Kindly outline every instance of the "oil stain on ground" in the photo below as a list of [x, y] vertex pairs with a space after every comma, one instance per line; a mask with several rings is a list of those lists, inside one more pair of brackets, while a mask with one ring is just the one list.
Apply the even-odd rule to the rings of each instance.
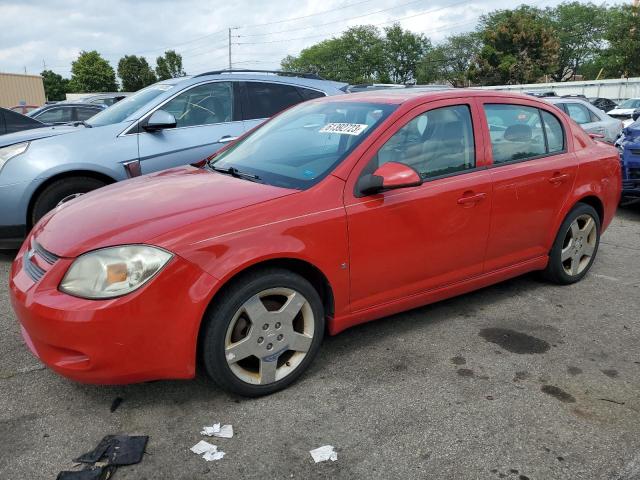
[[460, 356], [456, 356], [452, 358], [451, 359], [451, 363], [453, 363], [455, 365], [464, 365], [466, 364], [466, 360], [464, 357]]
[[544, 385], [540, 388], [542, 392], [552, 396], [557, 399], [563, 402], [568, 403], [575, 403], [575, 399], [572, 395], [568, 393], [556, 386], [550, 385]]
[[523, 333], [508, 329], [498, 328], [484, 328], [478, 334], [487, 341], [498, 345], [504, 349], [516, 354], [541, 354], [547, 352], [550, 347], [549, 343], [540, 339]]

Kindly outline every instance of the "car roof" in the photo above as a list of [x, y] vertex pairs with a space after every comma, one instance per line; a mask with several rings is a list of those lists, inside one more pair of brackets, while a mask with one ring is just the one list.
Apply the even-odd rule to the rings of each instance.
[[434, 88], [387, 89], [352, 93], [345, 96], [320, 98], [312, 101], [348, 101], [392, 104], [415, 103], [421, 103], [424, 99], [435, 100], [464, 97], [486, 97], [519, 99], [531, 101], [536, 98], [524, 94], [512, 92], [504, 92], [484, 89], [436, 87]]

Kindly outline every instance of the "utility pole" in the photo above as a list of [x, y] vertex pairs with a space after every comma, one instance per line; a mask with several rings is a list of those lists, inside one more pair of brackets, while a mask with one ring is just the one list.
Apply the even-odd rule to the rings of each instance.
[[231, 32], [232, 28], [230, 26], [228, 29], [228, 56], [229, 66], [229, 70], [232, 70], [232, 55], [231, 36]]

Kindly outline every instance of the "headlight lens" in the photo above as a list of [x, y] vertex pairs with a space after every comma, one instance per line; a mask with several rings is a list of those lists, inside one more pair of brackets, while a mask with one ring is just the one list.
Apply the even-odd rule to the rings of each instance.
[[0, 170], [6, 162], [12, 158], [25, 152], [29, 146], [29, 142], [25, 142], [8, 146], [0, 149]]
[[61, 291], [77, 297], [92, 299], [105, 299], [124, 295], [134, 291], [142, 286], [164, 267], [173, 255], [166, 251], [159, 248], [143, 245], [128, 245], [130, 246], [111, 247], [98, 250], [82, 255], [75, 260], [65, 275], [59, 287]]

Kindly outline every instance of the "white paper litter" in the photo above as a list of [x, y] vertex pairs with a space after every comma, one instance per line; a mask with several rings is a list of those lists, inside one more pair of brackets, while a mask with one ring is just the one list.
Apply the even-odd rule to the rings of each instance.
[[218, 451], [217, 446], [209, 443], [203, 440], [200, 441], [190, 449], [192, 452], [202, 456], [206, 461], [210, 461], [219, 460], [223, 458], [226, 452]]
[[201, 457], [205, 460], [208, 461], [212, 461], [219, 460], [223, 458], [225, 454], [225, 452], [220, 451], [216, 451], [214, 452], [207, 452]]
[[194, 453], [200, 455], [211, 451], [215, 452], [217, 451], [217, 447], [203, 440], [202, 440], [192, 447], [189, 449]]
[[233, 438], [233, 429], [232, 425], [225, 425], [221, 426], [219, 422], [210, 426], [205, 426], [201, 432], [202, 435], [219, 437], [220, 438]]
[[333, 461], [337, 461], [337, 452], [335, 452], [334, 447], [330, 445], [327, 445], [320, 447], [310, 451], [310, 453], [313, 458], [315, 463], [317, 463], [329, 460]]

